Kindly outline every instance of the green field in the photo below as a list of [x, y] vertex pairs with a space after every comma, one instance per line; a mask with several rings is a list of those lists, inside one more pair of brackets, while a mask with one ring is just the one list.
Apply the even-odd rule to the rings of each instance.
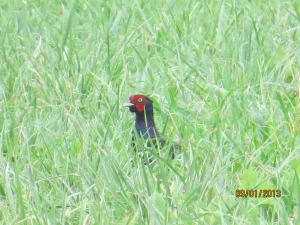
[[[299, 123], [300, 103], [299, 98], [300, 76], [300, 3], [292, 0], [248, 1], [221, 0], [217, 1], [158, 1], [124, 0], [96, 1], [74, 0], [54, 1], [0, 0], [0, 224], [159, 224], [216, 224], [296, 224], [300, 224], [300, 144]], [[156, 124], [161, 134], [181, 146], [181, 151], [173, 161], [158, 157], [151, 165], [147, 164], [135, 154], [131, 146], [131, 131], [134, 124], [134, 116], [127, 108], [121, 109], [122, 104], [133, 94], [144, 94], [153, 99]], [[257, 196], [237, 197], [236, 190], [257, 190]], [[260, 190], [269, 190], [266, 198], [258, 197]]]

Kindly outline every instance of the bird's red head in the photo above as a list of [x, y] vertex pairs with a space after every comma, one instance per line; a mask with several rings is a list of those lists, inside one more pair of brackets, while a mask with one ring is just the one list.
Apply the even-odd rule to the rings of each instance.
[[122, 106], [128, 106], [131, 112], [143, 112], [145, 109], [147, 105], [152, 105], [152, 101], [146, 96], [142, 95], [134, 95], [130, 97], [128, 102], [127, 102]]

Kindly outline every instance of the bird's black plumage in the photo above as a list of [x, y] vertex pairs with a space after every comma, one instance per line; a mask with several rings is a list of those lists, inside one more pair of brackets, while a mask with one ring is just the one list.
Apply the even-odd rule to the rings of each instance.
[[[147, 140], [147, 146], [149, 147], [153, 146], [157, 148], [161, 148], [169, 144], [166, 140], [162, 139], [155, 125], [154, 119], [153, 108], [153, 103], [151, 99], [146, 96], [142, 95], [135, 95], [130, 97], [128, 102], [123, 105], [127, 106], [131, 112], [136, 114], [135, 125], [135, 130], [133, 133], [133, 140], [132, 145], [137, 152], [136, 140], [137, 140], [136, 134], [140, 138]], [[170, 143], [170, 148], [169, 154], [173, 160], [175, 156], [175, 150], [179, 146]]]
[[[152, 100], [145, 96], [142, 97], [138, 99], [143, 99], [142, 102], [138, 102], [137, 104], [144, 105], [144, 107], [145, 108], [136, 106], [135, 104], [129, 107], [130, 111], [136, 114], [135, 127], [137, 134], [141, 137], [145, 139], [152, 139], [160, 137], [159, 133], [155, 125], [153, 111], [153, 104]], [[133, 96], [129, 99], [134, 102], [136, 100], [134, 96]]]

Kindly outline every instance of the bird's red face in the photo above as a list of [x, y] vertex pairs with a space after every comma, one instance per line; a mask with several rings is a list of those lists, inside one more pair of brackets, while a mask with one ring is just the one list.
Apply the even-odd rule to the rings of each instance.
[[124, 104], [123, 107], [128, 106], [131, 112], [142, 112], [144, 111], [147, 104], [151, 102], [151, 100], [147, 97], [143, 95], [134, 95], [129, 98], [129, 101]]

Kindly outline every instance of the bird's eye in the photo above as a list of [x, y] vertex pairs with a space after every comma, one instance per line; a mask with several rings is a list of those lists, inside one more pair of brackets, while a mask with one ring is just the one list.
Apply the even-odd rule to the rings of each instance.
[[138, 101], [139, 102], [141, 103], [143, 100], [142, 98], [139, 98]]

